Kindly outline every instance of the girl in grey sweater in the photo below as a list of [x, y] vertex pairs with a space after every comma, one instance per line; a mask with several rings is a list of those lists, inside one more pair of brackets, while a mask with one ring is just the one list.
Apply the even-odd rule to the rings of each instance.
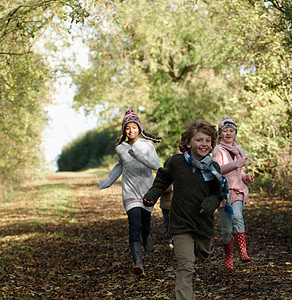
[[[129, 226], [129, 241], [134, 263], [131, 271], [139, 277], [144, 277], [145, 275], [142, 261], [141, 240], [140, 235], [141, 235], [144, 248], [147, 251], [153, 251], [153, 243], [150, 234], [150, 220], [153, 207], [145, 207], [143, 203], [143, 196], [152, 185], [153, 181], [152, 170], [157, 170], [160, 166], [158, 157], [152, 141], [156, 142], [160, 142], [161, 138], [156, 138], [146, 133], [136, 113], [131, 109], [126, 112], [122, 125], [121, 135], [116, 144], [116, 152], [119, 158], [119, 162], [114, 167], [105, 180], [99, 180], [98, 185], [99, 189], [103, 189], [109, 187], [122, 175], [122, 195], [124, 208], [128, 216]], [[140, 133], [145, 139], [139, 138]]]

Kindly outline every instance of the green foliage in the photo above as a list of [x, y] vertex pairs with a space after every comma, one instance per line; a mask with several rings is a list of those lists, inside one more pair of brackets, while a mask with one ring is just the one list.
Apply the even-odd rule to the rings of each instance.
[[[77, 171], [95, 167], [105, 164], [105, 158], [110, 155], [113, 156], [115, 152], [115, 148], [114, 145], [116, 141], [118, 136], [118, 131], [108, 126], [88, 131], [85, 135], [81, 136], [73, 141], [61, 150], [62, 152], [57, 161], [59, 171]], [[108, 160], [106, 158], [106, 163]]]
[[[85, 107], [93, 110], [96, 105], [105, 105], [108, 113], [120, 109], [120, 120], [125, 107], [145, 107], [147, 118], [148, 130], [163, 137], [163, 142], [158, 150], [163, 157], [169, 156], [178, 144], [183, 125], [189, 118], [204, 118], [216, 124], [227, 114], [240, 125], [239, 137], [241, 146], [249, 153], [253, 154], [253, 162], [250, 168], [256, 176], [264, 178], [264, 174], [270, 174], [276, 182], [284, 183], [281, 178], [284, 171], [286, 179], [291, 175], [291, 168], [287, 167], [289, 159], [289, 135], [291, 128], [291, 53], [286, 46], [290, 28], [281, 29], [278, 22], [281, 15], [289, 22], [289, 11], [283, 11], [259, 1], [233, 1], [229, 2], [207, 1], [151, 1], [130, 1], [113, 1], [110, 5], [98, 7], [104, 14], [104, 19], [91, 23], [95, 29], [88, 40], [88, 45], [91, 50], [91, 69], [83, 70], [74, 76], [78, 91], [75, 99], [76, 107]], [[285, 156], [285, 164], [280, 163]], [[281, 1], [289, 8], [287, 2]]]
[[[249, 169], [265, 183], [272, 181], [272, 187], [288, 187], [291, 182], [291, 156], [290, 152], [291, 112], [291, 0], [264, 2], [260, 0], [230, 1], [167, 1], [89, 1], [83, 2], [72, 0], [23, 1], [1, 1], [0, 7], [0, 78], [3, 83], [0, 89], [0, 177], [0, 185], [10, 179], [19, 179], [27, 170], [35, 168], [42, 158], [39, 149], [41, 132], [45, 123], [43, 107], [48, 101], [48, 83], [53, 76], [60, 73], [50, 73], [43, 58], [32, 53], [33, 42], [48, 28], [59, 35], [71, 33], [73, 23], [86, 23], [86, 29], [82, 33], [82, 39], [87, 41], [90, 52], [91, 68], [78, 71], [68, 66], [77, 88], [75, 108], [83, 107], [87, 112], [96, 110], [97, 106], [104, 107], [103, 120], [118, 122], [122, 119], [125, 109], [130, 107], [138, 111], [147, 132], [163, 137], [163, 142], [158, 148], [159, 155], [165, 159], [177, 147], [183, 125], [189, 118], [205, 118], [216, 125], [223, 116], [230, 115], [238, 124], [240, 129], [238, 135], [241, 146], [254, 157]], [[95, 137], [91, 136], [79, 141], [79, 146], [72, 145], [63, 151], [69, 153], [62, 163], [65, 168], [79, 169], [100, 163], [105, 149], [112, 154], [114, 150], [113, 142], [100, 148], [97, 144], [91, 149]], [[117, 122], [111, 128], [106, 128], [105, 133], [112, 131], [113, 135], [103, 136], [103, 127], [97, 134], [102, 140], [117, 139]], [[64, 62], [60, 62], [55, 71], [66, 70]], [[47, 42], [53, 51], [59, 51], [57, 44]], [[76, 150], [76, 154], [68, 150], [71, 146]]]
[[[290, 140], [291, 124], [291, 95], [292, 90], [291, 79], [291, 52], [287, 50], [283, 33], [278, 32], [271, 25], [275, 16], [263, 6], [248, 6], [249, 10], [242, 11], [242, 6], [237, 6], [238, 25], [234, 31], [241, 40], [239, 51], [245, 54], [240, 66], [241, 72], [233, 74], [238, 86], [242, 88], [235, 101], [240, 105], [237, 118], [242, 132], [240, 140], [243, 144], [247, 152], [253, 154], [253, 162], [250, 168], [256, 176], [261, 178], [264, 183], [280, 190], [284, 189], [289, 190], [291, 186]], [[245, 27], [241, 27], [244, 22]]]
[[39, 171], [40, 165], [45, 163], [41, 147], [41, 135], [46, 123], [46, 116], [43, 107], [50, 102], [51, 84], [53, 74], [44, 58], [32, 51], [34, 43], [46, 27], [59, 27], [68, 29], [65, 25], [61, 26], [57, 22], [57, 16], [65, 24], [69, 19], [70, 23], [82, 21], [86, 17], [86, 13], [78, 1], [71, 0], [63, 1], [46, 0], [48, 1], [25, 0], [21, 1], [1, 1], [0, 6], [0, 129], [0, 194], [4, 194], [14, 184], [23, 181], [25, 177]]
[[41, 133], [45, 125], [46, 120], [42, 108], [46, 100], [45, 96], [46, 90], [45, 82], [49, 79], [48, 75], [48, 71], [44, 66], [40, 58], [35, 55], [33, 55], [19, 57], [11, 56], [4, 57], [0, 56], [0, 79], [3, 84], [0, 87], [0, 180], [1, 186], [10, 182], [19, 182], [29, 173], [39, 167], [40, 162], [43, 157], [40, 150], [41, 138]]
[[248, 2], [256, 6], [261, 6], [261, 8], [265, 10], [269, 13], [273, 14], [274, 17], [272, 21], [273, 30], [278, 33], [282, 33], [284, 38], [284, 46], [287, 47], [287, 50], [290, 51], [292, 50], [292, 2], [289, 0], [272, 0], [268, 1], [258, 0], [249, 0]]
[[[72, 0], [57, 1], [53, 0], [40, 1], [36, 0], [28, 0], [16, 1], [14, 0], [10, 1], [6, 0], [0, 2], [0, 44], [3, 48], [3, 42], [8, 41], [13, 42], [17, 45], [22, 44], [24, 47], [23, 52], [17, 52], [12, 50], [8, 52], [0, 52], [0, 54], [8, 54], [12, 55], [24, 53], [30, 50], [31, 43], [27, 43], [28, 39], [36, 37], [40, 30], [49, 25], [53, 27], [60, 25], [64, 29], [64, 23], [70, 22], [71, 24], [75, 22], [84, 22], [84, 20], [88, 15], [85, 7], [80, 4], [80, 1]], [[64, 22], [58, 24], [57, 17]]]

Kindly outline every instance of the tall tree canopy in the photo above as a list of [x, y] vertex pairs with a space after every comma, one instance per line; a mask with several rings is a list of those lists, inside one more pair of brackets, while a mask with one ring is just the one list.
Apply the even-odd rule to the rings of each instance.
[[[158, 150], [162, 156], [170, 155], [178, 143], [183, 124], [190, 118], [204, 118], [216, 124], [223, 117], [229, 114], [239, 125], [239, 138], [246, 151], [255, 155], [252, 166], [254, 173], [259, 173], [266, 180], [272, 177], [288, 178], [291, 171], [289, 146], [291, 127], [291, 1], [236, 0], [232, 1], [199, 0], [123, 1], [29, 0], [0, 2], [0, 76], [2, 84], [0, 90], [0, 185], [9, 179], [17, 179], [26, 171], [36, 167], [41, 158], [40, 146], [42, 129], [46, 121], [43, 106], [50, 102], [51, 83], [56, 77], [56, 71], [73, 70], [70, 63], [65, 69], [62, 61], [55, 71], [50, 68], [45, 57], [33, 52], [33, 46], [39, 37], [49, 28], [60, 36], [64, 33], [70, 33], [74, 23], [85, 23], [81, 37], [90, 49], [90, 67], [70, 73], [78, 90], [74, 100], [76, 109], [83, 107], [87, 112], [94, 111], [98, 105], [104, 107], [104, 117], [110, 121], [114, 117], [120, 120], [126, 108], [131, 107], [138, 111], [143, 122], [152, 133], [163, 137], [163, 141]], [[52, 40], [48, 45], [58, 48]]]
[[43, 108], [50, 100], [51, 87], [50, 83], [53, 73], [49, 68], [44, 58], [33, 52], [33, 46], [37, 37], [48, 27], [55, 27], [57, 18], [72, 21], [82, 21], [86, 16], [85, 9], [80, 6], [79, 1], [60, 1], [48, 0], [44, 1], [24, 0], [22, 1], [0, 1], [0, 8], [0, 133], [0, 192], [6, 189], [7, 183], [21, 181], [25, 174], [31, 174], [32, 170], [36, 170], [44, 161], [40, 147], [42, 131], [46, 123], [46, 118]]
[[[177, 144], [182, 127], [187, 119], [201, 117], [216, 124], [223, 117], [228, 115], [235, 119], [240, 128], [239, 135], [246, 151], [254, 155], [254, 172], [273, 173], [275, 165], [281, 168], [283, 158], [288, 164], [289, 156], [289, 134], [291, 130], [291, 51], [287, 48], [288, 30], [284, 32], [276, 21], [280, 20], [284, 15], [272, 2], [268, 3], [260, 1], [166, 1], [113, 1], [106, 5], [99, 6], [97, 11], [102, 12], [103, 18], [91, 20], [92, 29], [87, 41], [91, 51], [91, 68], [79, 72], [75, 77], [78, 92], [75, 98], [76, 107], [84, 107], [89, 111], [94, 109], [96, 105], [103, 104], [110, 116], [118, 107], [120, 111], [119, 119], [126, 108], [131, 107], [137, 109], [143, 107], [150, 128], [165, 139], [159, 150], [165, 155], [169, 155]], [[280, 151], [283, 155], [276, 155]]]

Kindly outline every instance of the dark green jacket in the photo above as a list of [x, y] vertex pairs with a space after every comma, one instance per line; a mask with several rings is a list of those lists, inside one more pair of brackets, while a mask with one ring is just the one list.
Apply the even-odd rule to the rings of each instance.
[[[175, 235], [190, 232], [202, 238], [211, 238], [214, 234], [214, 212], [219, 205], [222, 199], [219, 195], [219, 183], [215, 178], [211, 181], [205, 181], [200, 170], [196, 169], [195, 173], [193, 173], [193, 167], [186, 162], [183, 154], [178, 154], [171, 157], [166, 167], [158, 169], [153, 185], [144, 196], [145, 199], [150, 200], [156, 203], [158, 199], [163, 193], [169, 185], [173, 183], [173, 195], [170, 213], [170, 234]], [[214, 166], [219, 173], [221, 167], [214, 161]], [[204, 213], [199, 213], [203, 207]]]

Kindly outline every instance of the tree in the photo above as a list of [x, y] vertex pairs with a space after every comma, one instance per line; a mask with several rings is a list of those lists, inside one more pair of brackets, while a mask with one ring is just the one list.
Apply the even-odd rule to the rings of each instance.
[[[84, 106], [88, 109], [92, 109], [99, 104], [103, 104], [112, 112], [118, 106], [122, 112], [129, 107], [145, 107], [152, 124], [160, 124], [163, 137], [177, 139], [177, 134], [180, 130], [184, 121], [192, 116], [202, 117], [205, 113], [218, 108], [218, 103], [228, 96], [228, 90], [221, 76], [217, 71], [224, 58], [222, 54], [226, 43], [224, 36], [218, 42], [216, 49], [213, 42], [217, 40], [217, 23], [213, 24], [207, 13], [207, 7], [202, 2], [200, 7], [191, 1], [184, 5], [180, 2], [176, 5], [168, 1], [152, 2], [150, 7], [148, 1], [132, 1], [131, 3], [115, 2], [116, 6], [109, 10], [108, 17], [104, 22], [95, 23], [96, 29], [88, 44], [91, 49], [91, 60], [92, 66], [90, 70], [85, 70], [74, 77], [79, 93], [75, 96], [76, 107]], [[167, 145], [168, 152], [172, 154], [172, 145]], [[158, 132], [157, 126], [153, 126], [153, 130]]]
[[47, 121], [44, 110], [44, 105], [50, 103], [50, 92], [49, 85], [53, 74], [44, 58], [33, 52], [33, 46], [36, 39], [47, 26], [54, 26], [56, 18], [78, 22], [86, 17], [85, 9], [81, 7], [79, 1], [55, 1], [51, 0], [41, 1], [30, 0], [26, 1], [1, 1], [0, 6], [0, 78], [1, 82], [0, 91], [0, 192], [5, 192], [12, 182], [21, 182], [26, 175], [34, 173], [44, 161], [41, 149], [41, 134]]
[[[84, 7], [82, 7], [79, 1], [71, 0], [65, 1], [47, 0], [43, 1], [31, 0], [24, 0], [22, 1], [3, 1], [0, 5], [0, 46], [7, 40], [12, 41], [12, 36], [15, 40], [15, 44], [19, 43], [21, 40], [27, 45], [26, 51], [29, 52], [30, 50], [31, 43], [27, 43], [28, 38], [34, 38], [37, 33], [44, 27], [48, 26], [48, 23], [53, 26], [52, 20], [57, 16], [64, 20], [71, 18], [71, 23], [76, 22], [84, 21], [84, 19], [88, 14]], [[20, 55], [27, 52], [19, 53], [11, 51], [12, 52], [0, 52], [0, 54]]]
[[267, 11], [265, 12], [269, 14], [273, 14], [273, 21], [271, 24], [276, 32], [280, 32], [280, 33], [284, 34], [284, 44], [287, 48], [287, 50], [291, 52], [292, 48], [292, 4], [290, 0], [273, 0], [269, 1], [255, 0], [249, 0], [249, 4], [250, 3], [255, 6], [260, 6], [261, 9]]
[[[97, 105], [105, 105], [108, 111], [113, 112], [119, 108], [121, 112], [127, 107], [144, 107], [147, 115], [148, 127], [152, 126], [152, 131], [163, 137], [164, 141], [160, 148], [163, 155], [169, 155], [177, 145], [182, 126], [188, 118], [202, 117], [216, 124], [223, 117], [230, 114], [242, 128], [238, 136], [243, 138], [243, 146], [251, 153], [255, 153], [254, 172], [258, 174], [275, 174], [273, 166], [280, 166], [280, 157], [276, 155], [279, 148], [284, 152], [286, 157], [289, 146], [287, 135], [291, 130], [291, 52], [286, 51], [283, 31], [276, 31], [273, 25], [279, 15], [267, 9], [265, 5], [256, 5], [246, 1], [219, 2], [215, 1], [167, 1], [151, 2], [138, 0], [129, 2], [112, 1], [112, 6], [104, 6], [104, 19], [95, 22], [89, 43], [92, 67], [88, 70], [83, 70], [74, 77], [78, 92], [75, 98], [76, 107], [85, 106], [89, 111]], [[283, 119], [287, 119], [288, 123], [284, 124]]]

